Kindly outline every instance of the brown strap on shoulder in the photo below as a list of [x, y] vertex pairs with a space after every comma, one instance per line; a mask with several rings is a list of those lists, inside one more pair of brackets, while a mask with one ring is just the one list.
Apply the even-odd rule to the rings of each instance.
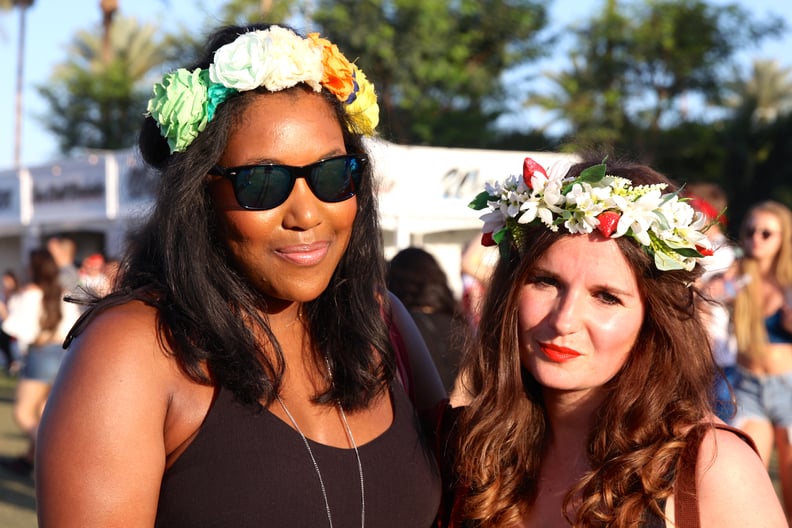
[[698, 456], [699, 447], [704, 436], [712, 427], [731, 432], [737, 435], [751, 447], [754, 451], [759, 453], [752, 438], [742, 431], [733, 427], [722, 424], [700, 424], [693, 427], [687, 435], [687, 443], [682, 452], [678, 463], [674, 496], [674, 508], [675, 526], [682, 528], [700, 528], [700, 521], [696, 487], [696, 464]]
[[701, 442], [709, 427], [701, 424], [692, 428], [687, 435], [687, 442], [681, 453], [677, 468], [674, 497], [674, 510], [675, 526], [682, 528], [699, 528], [699, 514], [696, 490], [695, 471], [699, 447]]

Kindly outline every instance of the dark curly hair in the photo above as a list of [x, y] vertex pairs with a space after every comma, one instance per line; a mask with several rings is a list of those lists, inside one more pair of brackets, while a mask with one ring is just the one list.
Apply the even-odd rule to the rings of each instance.
[[[102, 309], [136, 299], [156, 308], [161, 338], [184, 372], [196, 382], [220, 385], [229, 388], [239, 401], [272, 403], [281, 382], [285, 362], [279, 344], [261, 313], [266, 311], [266, 301], [237, 268], [218, 229], [216, 215], [207, 187], [207, 174], [221, 157], [230, 134], [252, 101], [270, 92], [263, 88], [235, 94], [219, 106], [213, 119], [184, 152], [171, 153], [154, 120], [147, 116], [140, 131], [139, 146], [144, 161], [161, 172], [156, 204], [145, 222], [131, 237], [113, 294], [95, 303], [90, 313], [76, 326], [75, 335]], [[316, 361], [328, 357], [335, 382], [325, 393], [316, 396], [316, 401], [325, 403], [340, 401], [346, 409], [362, 408], [394, 379], [395, 361], [382, 315], [387, 298], [373, 168], [369, 162], [357, 194], [357, 209], [349, 244], [326, 290], [315, 300], [303, 306], [303, 317], [310, 331]], [[267, 29], [267, 24], [222, 27], [210, 36], [204, 56], [189, 69], [209, 67], [215, 50], [246, 32]], [[337, 98], [323, 90], [322, 95], [340, 123], [347, 152], [366, 153], [361, 135], [350, 132], [347, 114]], [[262, 346], [256, 336], [266, 335], [275, 360], [261, 353]], [[310, 90], [307, 86], [297, 85], [289, 91]]]

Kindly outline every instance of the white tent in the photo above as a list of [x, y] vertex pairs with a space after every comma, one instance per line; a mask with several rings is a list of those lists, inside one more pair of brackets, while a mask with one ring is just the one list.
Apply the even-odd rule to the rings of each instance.
[[467, 204], [483, 189], [486, 181], [501, 180], [512, 174], [521, 174], [524, 160], [528, 156], [547, 168], [557, 163], [570, 163], [574, 158], [570, 155], [551, 152], [537, 152], [469, 149], [398, 145], [380, 140], [372, 140], [367, 144], [373, 159], [375, 174], [378, 180], [381, 222], [385, 235], [387, 257], [391, 257], [400, 250], [412, 245], [423, 247], [436, 256], [445, 270], [453, 289], [458, 293], [461, 288], [459, 281], [459, 257], [465, 243], [478, 236], [481, 226], [479, 218], [481, 212], [470, 209]]

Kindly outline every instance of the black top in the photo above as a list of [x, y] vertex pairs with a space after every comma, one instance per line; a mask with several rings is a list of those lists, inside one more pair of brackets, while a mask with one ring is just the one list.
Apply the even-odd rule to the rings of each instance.
[[[156, 527], [303, 527], [318, 528], [329, 526], [319, 479], [300, 434], [266, 409], [243, 406], [234, 400], [230, 391], [220, 389], [216, 399], [195, 439], [163, 477], [156, 522]], [[382, 435], [358, 448], [363, 467], [366, 526], [404, 528], [430, 526], [440, 502], [440, 476], [431, 448], [426, 445], [411, 404], [400, 385], [395, 384], [391, 392], [394, 405], [394, 421]], [[360, 478], [354, 450], [337, 448], [309, 441], [322, 475], [335, 528], [353, 528], [361, 524]]]

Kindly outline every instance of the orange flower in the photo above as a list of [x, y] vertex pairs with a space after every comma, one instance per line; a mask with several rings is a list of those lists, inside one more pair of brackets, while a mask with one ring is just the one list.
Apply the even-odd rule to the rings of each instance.
[[343, 55], [339, 50], [337, 46], [326, 39], [320, 37], [318, 33], [309, 33], [308, 38], [316, 44], [322, 47], [323, 54], [322, 61], [324, 69], [324, 75], [321, 83], [323, 87], [332, 93], [340, 100], [346, 102], [354, 90], [353, 66]]

